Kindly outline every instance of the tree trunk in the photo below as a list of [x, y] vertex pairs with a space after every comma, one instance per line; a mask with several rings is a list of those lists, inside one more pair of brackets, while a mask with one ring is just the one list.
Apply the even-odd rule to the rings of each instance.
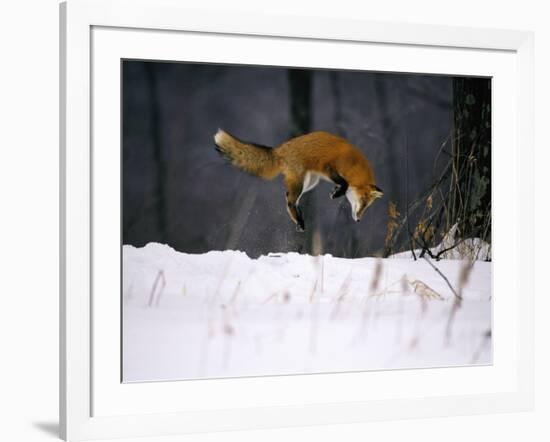
[[290, 101], [290, 117], [291, 131], [290, 136], [294, 137], [308, 133], [311, 127], [311, 94], [312, 80], [311, 71], [298, 69], [289, 69], [288, 74]]
[[[312, 72], [309, 70], [295, 69], [288, 69], [290, 115], [290, 137], [296, 137], [311, 132], [311, 119], [312, 115], [311, 106], [312, 78]], [[313, 254], [313, 240], [316, 229], [318, 229], [318, 223], [316, 219], [314, 193], [309, 192], [300, 198], [300, 205], [305, 221], [305, 232], [293, 232], [290, 236], [289, 241], [292, 247], [299, 252]]]
[[155, 174], [153, 190], [153, 198], [155, 202], [155, 207], [156, 221], [158, 232], [158, 240], [161, 244], [167, 242], [166, 194], [165, 181], [167, 175], [166, 162], [164, 156], [163, 137], [161, 125], [160, 105], [156, 67], [154, 63], [144, 63], [145, 70], [148, 86], [151, 136]]
[[[392, 122], [390, 105], [388, 95], [387, 74], [378, 73], [374, 75], [374, 88], [377, 110], [380, 120], [380, 125], [382, 136], [386, 146], [385, 147], [387, 178], [390, 182], [384, 188], [385, 198], [389, 201], [399, 201], [399, 193], [400, 191], [399, 184], [403, 182], [400, 167], [401, 161], [397, 158], [398, 144], [395, 139], [397, 130], [394, 122]], [[394, 87], [398, 87], [397, 97], [401, 97], [401, 81], [394, 83]]]

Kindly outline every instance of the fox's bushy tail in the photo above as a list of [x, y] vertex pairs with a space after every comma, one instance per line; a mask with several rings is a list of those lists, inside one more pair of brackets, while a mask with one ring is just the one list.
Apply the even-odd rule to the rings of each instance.
[[242, 141], [219, 128], [214, 137], [216, 148], [231, 164], [248, 173], [266, 179], [274, 179], [280, 172], [280, 167], [273, 148], [258, 145]]

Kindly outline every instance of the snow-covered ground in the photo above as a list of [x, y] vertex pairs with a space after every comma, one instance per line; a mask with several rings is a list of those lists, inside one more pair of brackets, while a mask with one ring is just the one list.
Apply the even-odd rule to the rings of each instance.
[[253, 260], [241, 251], [214, 251], [204, 254], [184, 254], [164, 245], [152, 243], [142, 248], [123, 246], [123, 377], [125, 382], [388, 369], [434, 367], [491, 363], [491, 262], [476, 261], [470, 272], [465, 271], [467, 263], [459, 260], [444, 260], [434, 263], [463, 299], [459, 306], [445, 279], [424, 260], [363, 258], [345, 259], [329, 256], [314, 257], [293, 253], [268, 255]]

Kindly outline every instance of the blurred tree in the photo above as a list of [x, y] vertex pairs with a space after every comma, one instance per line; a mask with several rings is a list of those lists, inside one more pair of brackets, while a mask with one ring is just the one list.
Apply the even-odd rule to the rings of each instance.
[[[341, 232], [341, 235], [345, 237], [337, 246], [335, 255], [352, 258], [357, 256], [363, 246], [366, 250], [365, 242], [360, 241], [360, 233], [355, 225], [349, 223], [349, 210], [346, 198], [342, 198], [338, 201], [339, 207], [331, 231], [336, 231]], [[344, 123], [344, 118], [341, 81], [340, 71], [330, 71], [329, 76], [334, 112], [333, 117], [337, 135], [346, 139], [350, 138]], [[364, 231], [363, 235], [367, 234]], [[329, 237], [333, 236], [329, 234]]]
[[[309, 133], [311, 131], [312, 109], [311, 99], [312, 91], [312, 79], [313, 71], [300, 69], [289, 69], [288, 72], [290, 115], [290, 137], [295, 137]], [[304, 215], [306, 227], [305, 232], [295, 232], [291, 235], [290, 242], [294, 243], [298, 252], [311, 254], [313, 250], [313, 240], [316, 230], [319, 229], [319, 224], [315, 218], [315, 193], [309, 192], [300, 198], [300, 207]]]
[[311, 100], [312, 78], [312, 70], [289, 69], [288, 74], [290, 101], [290, 137], [296, 137], [308, 133], [311, 129]]
[[142, 65], [144, 65], [148, 87], [151, 136], [152, 148], [156, 174], [153, 192], [155, 203], [155, 209], [158, 233], [159, 237], [158, 241], [162, 243], [167, 243], [167, 236], [166, 197], [165, 180], [167, 175], [165, 158], [164, 157], [163, 140], [161, 127], [160, 102], [159, 98], [157, 74], [156, 69], [159, 65], [155, 63], [147, 62]]
[[[390, 185], [384, 189], [386, 199], [395, 201], [398, 197], [399, 191], [405, 192], [404, 188], [400, 189], [399, 185], [404, 182], [401, 178], [401, 171], [399, 166], [403, 162], [398, 160], [399, 144], [395, 139], [397, 132], [395, 125], [400, 122], [391, 112], [388, 94], [387, 81], [387, 74], [377, 73], [373, 75], [377, 111], [380, 121], [381, 132], [385, 145], [385, 149], [387, 173]], [[395, 99], [400, 99], [402, 94], [400, 86], [393, 94]], [[400, 85], [399, 81], [396, 85]]]

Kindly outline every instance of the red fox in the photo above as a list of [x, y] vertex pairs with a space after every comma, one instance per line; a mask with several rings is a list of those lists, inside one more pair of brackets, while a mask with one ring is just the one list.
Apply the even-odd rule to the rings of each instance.
[[333, 199], [345, 195], [350, 203], [352, 219], [359, 222], [366, 208], [370, 206], [374, 200], [381, 197], [383, 193], [375, 184], [374, 174], [368, 160], [359, 149], [344, 139], [323, 131], [314, 132], [291, 139], [277, 147], [273, 148], [242, 141], [225, 131], [219, 129], [214, 137], [216, 148], [231, 164], [248, 173], [270, 180], [282, 173], [286, 187], [287, 210], [298, 231], [305, 231], [304, 221], [299, 205], [300, 196], [316, 187], [321, 178], [337, 185], [329, 195]]

